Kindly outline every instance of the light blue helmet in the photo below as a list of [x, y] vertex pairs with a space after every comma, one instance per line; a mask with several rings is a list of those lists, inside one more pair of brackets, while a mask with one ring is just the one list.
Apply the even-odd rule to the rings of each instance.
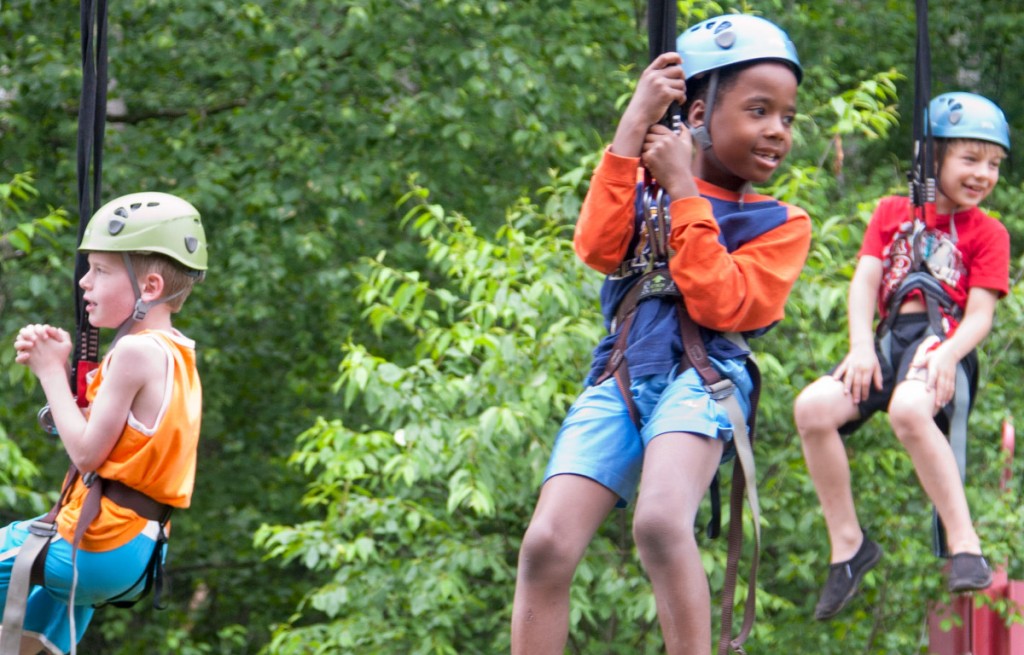
[[704, 73], [734, 64], [759, 60], [778, 60], [791, 64], [799, 83], [802, 78], [802, 71], [795, 46], [786, 33], [772, 22], [756, 16], [743, 14], [728, 14], [705, 20], [683, 32], [677, 39], [676, 48], [683, 59], [682, 63], [687, 80]]
[[948, 92], [935, 97], [929, 104], [929, 118], [932, 135], [937, 138], [952, 139], [956, 138], [981, 140], [998, 144], [1008, 151], [1010, 150], [1009, 126], [1002, 110], [993, 102], [982, 96], [967, 92]]

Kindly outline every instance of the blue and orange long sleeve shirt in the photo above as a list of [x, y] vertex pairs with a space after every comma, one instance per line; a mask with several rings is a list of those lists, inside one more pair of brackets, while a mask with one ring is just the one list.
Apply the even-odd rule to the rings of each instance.
[[[670, 203], [669, 270], [683, 296], [690, 316], [701, 327], [709, 355], [722, 359], [746, 355], [744, 351], [723, 336], [723, 332], [739, 332], [756, 337], [783, 318], [785, 303], [810, 250], [811, 225], [806, 211], [761, 194], [738, 194], [697, 179], [700, 196], [676, 199]], [[607, 150], [592, 177], [590, 189], [583, 204], [574, 237], [575, 251], [585, 264], [607, 275], [601, 291], [602, 312], [608, 327], [621, 300], [650, 265], [650, 246], [636, 210], [638, 157], [622, 157]], [[670, 300], [652, 299], [640, 303], [629, 337], [626, 357], [632, 377], [667, 372], [679, 362], [683, 350], [674, 305]], [[608, 334], [595, 349], [590, 376], [602, 373], [617, 334]]]

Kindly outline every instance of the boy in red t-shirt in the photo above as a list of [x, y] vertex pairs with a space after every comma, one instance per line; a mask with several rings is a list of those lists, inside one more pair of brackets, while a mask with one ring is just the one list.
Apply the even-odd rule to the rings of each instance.
[[[988, 588], [992, 576], [970, 516], [956, 455], [945, 434], [951, 425], [965, 425], [977, 379], [976, 348], [991, 330], [996, 302], [1009, 291], [1009, 237], [1004, 225], [977, 208], [998, 183], [1000, 164], [1009, 152], [1009, 129], [1001, 109], [984, 97], [956, 91], [938, 96], [929, 104], [929, 119], [936, 142], [937, 199], [925, 207], [925, 221], [914, 220], [908, 197], [882, 198], [866, 230], [848, 297], [849, 352], [836, 369], [805, 388], [795, 401], [794, 415], [808, 468], [821, 502], [831, 544], [831, 569], [814, 614], [819, 621], [833, 617], [851, 600], [864, 574], [879, 562], [883, 550], [861, 530], [853, 500], [848, 460], [843, 439], [877, 411], [887, 411], [894, 432], [909, 453], [921, 484], [941, 517], [952, 562], [948, 583], [952, 593]], [[881, 318], [877, 331], [872, 328], [877, 305]]]

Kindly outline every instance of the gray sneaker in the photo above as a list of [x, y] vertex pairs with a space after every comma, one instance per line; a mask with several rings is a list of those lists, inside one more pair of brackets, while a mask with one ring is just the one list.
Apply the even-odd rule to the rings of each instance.
[[814, 615], [817, 620], [827, 620], [835, 616], [845, 607], [855, 594], [864, 575], [876, 565], [883, 555], [883, 551], [877, 543], [869, 539], [865, 533], [862, 543], [854, 557], [844, 562], [830, 565], [828, 578], [822, 590]]
[[992, 584], [993, 574], [986, 560], [982, 555], [967, 553], [959, 553], [951, 556], [951, 567], [948, 580], [948, 587], [950, 592], [957, 593], [982, 590], [987, 588]]

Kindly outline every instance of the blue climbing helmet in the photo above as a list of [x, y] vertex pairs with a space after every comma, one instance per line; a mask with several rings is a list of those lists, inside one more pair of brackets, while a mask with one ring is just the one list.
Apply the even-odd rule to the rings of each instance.
[[705, 20], [679, 34], [676, 45], [678, 53], [683, 57], [683, 64], [686, 80], [729, 65], [760, 60], [778, 60], [791, 65], [799, 83], [802, 79], [802, 71], [795, 46], [785, 31], [770, 21], [753, 15], [729, 14]]
[[935, 97], [929, 104], [928, 114], [932, 136], [937, 138], [952, 139], [972, 139], [996, 143], [1009, 152], [1010, 148], [1009, 127], [1003, 112], [997, 105], [985, 97], [970, 92], [948, 92]]

